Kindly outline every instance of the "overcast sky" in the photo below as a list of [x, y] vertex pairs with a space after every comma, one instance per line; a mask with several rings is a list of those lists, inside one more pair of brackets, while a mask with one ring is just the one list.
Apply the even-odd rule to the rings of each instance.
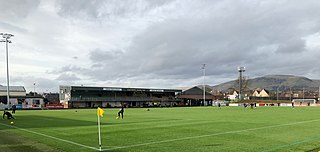
[[[60, 85], [112, 86], [119, 87], [183, 88], [190, 87], [203, 83], [201, 64], [206, 63], [206, 84], [215, 85], [238, 78], [237, 66], [246, 66], [245, 75], [250, 78], [274, 74], [286, 74], [304, 76], [313, 79], [319, 79], [320, 71], [320, 0], [314, 0], [183, 0], [179, 1], [169, 0], [28, 0], [0, 0], [0, 32], [14, 34], [9, 50], [10, 84], [24, 86], [28, 91], [33, 91], [34, 83], [36, 91], [44, 92], [49, 91], [57, 93]], [[0, 43], [0, 85], [6, 85], [6, 78], [5, 43]]]

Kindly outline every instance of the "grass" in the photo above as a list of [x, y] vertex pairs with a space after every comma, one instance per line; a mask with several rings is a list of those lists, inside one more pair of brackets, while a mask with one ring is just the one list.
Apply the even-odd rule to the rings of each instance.
[[[190, 108], [155, 108], [148, 111], [145, 109], [125, 109], [125, 118], [116, 120], [116, 114], [118, 109], [104, 109], [105, 113], [101, 120], [102, 150], [107, 151], [121, 152], [130, 151], [143, 151], [148, 152], [157, 151], [193, 151], [261, 151], [265, 152], [272, 151], [318, 151], [320, 146], [320, 107], [297, 107], [293, 109], [290, 107], [259, 107], [256, 109], [244, 109], [241, 107], [222, 107], [221, 109], [214, 107], [194, 107]], [[6, 151], [10, 152], [21, 151], [51, 151], [53, 152], [58, 151], [77, 152], [98, 151], [97, 115], [95, 109], [87, 109], [83, 110], [59, 110], [25, 111], [18, 111], [15, 115], [14, 125], [10, 125], [11, 120], [0, 120], [0, 151]]]

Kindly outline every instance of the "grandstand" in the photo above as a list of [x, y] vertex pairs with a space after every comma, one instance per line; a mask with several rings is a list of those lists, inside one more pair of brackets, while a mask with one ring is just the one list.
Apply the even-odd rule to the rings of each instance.
[[174, 106], [179, 104], [181, 100], [174, 98], [177, 94], [182, 92], [182, 90], [166, 89], [137, 88], [131, 88], [109, 87], [98, 87], [76, 86], [60, 86], [59, 95], [60, 103], [63, 103], [65, 108], [82, 108], [105, 107], [119, 107], [122, 103], [129, 107], [143, 107], [158, 106], [156, 107], [165, 106]]
[[[10, 103], [13, 104], [18, 100], [20, 100], [24, 99], [26, 95], [26, 91], [24, 87], [22, 86], [10, 86]], [[0, 86], [0, 103], [5, 104], [7, 104], [7, 86]]]

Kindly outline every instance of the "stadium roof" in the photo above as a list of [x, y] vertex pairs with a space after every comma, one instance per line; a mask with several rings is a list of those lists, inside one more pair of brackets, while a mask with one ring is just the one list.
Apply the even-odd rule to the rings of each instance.
[[59, 86], [62, 87], [71, 87], [72, 90], [85, 90], [100, 91], [98, 90], [103, 91], [136, 91], [153, 92], [182, 92], [182, 90], [174, 89], [163, 89], [147, 88], [129, 88], [113, 87], [97, 87], [81, 86]]
[[[26, 92], [25, 88], [22, 86], [9, 86], [10, 93], [11, 92]], [[0, 92], [6, 92], [7, 90], [7, 86], [1, 86], [0, 84]]]
[[[202, 88], [198, 86], [195, 86], [191, 88], [182, 92], [182, 95], [203, 95], [203, 89]], [[207, 89], [207, 86], [206, 89], [206, 94], [212, 94], [210, 93], [211, 89]]]

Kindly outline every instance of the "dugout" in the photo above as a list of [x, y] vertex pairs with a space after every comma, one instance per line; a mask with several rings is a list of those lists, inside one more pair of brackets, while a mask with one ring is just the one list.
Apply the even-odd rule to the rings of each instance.
[[179, 104], [180, 100], [175, 98], [177, 94], [182, 92], [182, 90], [168, 89], [163, 89], [141, 88], [131, 88], [109, 87], [98, 87], [76, 86], [59, 86], [59, 95], [60, 103], [63, 103], [65, 108], [86, 108], [107, 107], [120, 107], [122, 103], [129, 107], [155, 107], [174, 106]]

